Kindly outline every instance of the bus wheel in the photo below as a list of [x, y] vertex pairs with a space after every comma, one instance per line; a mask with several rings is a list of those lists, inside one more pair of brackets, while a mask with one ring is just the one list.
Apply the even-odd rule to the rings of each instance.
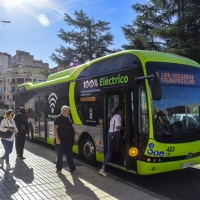
[[28, 139], [29, 141], [33, 141], [34, 140], [33, 133], [33, 129], [32, 125], [29, 125], [28, 135]]
[[80, 144], [80, 151], [79, 151], [81, 155], [81, 156], [86, 162], [90, 164], [94, 164], [96, 161], [95, 150], [95, 146], [93, 141], [91, 137], [89, 136], [85, 136], [87, 137], [84, 137]]

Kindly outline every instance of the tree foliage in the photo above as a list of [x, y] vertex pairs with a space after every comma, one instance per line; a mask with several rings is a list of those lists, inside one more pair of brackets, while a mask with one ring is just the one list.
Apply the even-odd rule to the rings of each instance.
[[112, 52], [108, 47], [113, 44], [114, 37], [109, 31], [110, 29], [109, 24], [111, 23], [107, 22], [98, 20], [99, 21], [95, 21], [93, 17], [89, 18], [82, 10], [78, 11], [75, 11], [74, 16], [75, 14], [75, 20], [67, 14], [65, 14], [64, 19], [67, 25], [74, 28], [70, 31], [66, 32], [61, 28], [59, 32], [58, 37], [62, 39], [66, 46], [62, 45], [61, 44], [59, 48], [55, 49], [56, 53], [53, 53], [50, 58], [61, 66], [67, 67], [72, 61], [77, 61], [83, 63], [89, 60], [92, 60], [100, 57]]
[[149, 0], [146, 4], [142, 4], [138, 3], [132, 6], [133, 10], [137, 13], [136, 19], [129, 25], [125, 25], [122, 29], [129, 43], [128, 45], [121, 46], [126, 49], [134, 48], [135, 49], [141, 49], [154, 50], [168, 52], [188, 57], [197, 61], [200, 62], [200, 1], [196, 0]]

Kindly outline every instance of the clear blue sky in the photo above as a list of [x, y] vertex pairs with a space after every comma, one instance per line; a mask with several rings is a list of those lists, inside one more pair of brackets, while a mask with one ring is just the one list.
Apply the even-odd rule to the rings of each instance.
[[66, 13], [73, 17], [74, 11], [82, 9], [89, 17], [93, 16], [95, 20], [102, 20], [110, 22], [111, 32], [115, 37], [114, 44], [111, 48], [121, 48], [121, 45], [127, 43], [127, 42], [122, 32], [121, 27], [130, 23], [135, 18], [135, 14], [130, 6], [140, 1], [138, 0], [0, 0], [0, 21], [4, 20], [10, 20], [11, 24], [5, 24], [0, 22], [0, 52], [5, 52], [15, 56], [16, 49], [29, 52], [38, 60], [49, 63], [50, 68], [54, 67], [57, 65], [51, 61], [49, 57], [59, 45], [64, 43], [57, 35], [61, 27], [66, 31], [72, 30], [72, 27], [67, 26], [63, 19], [64, 13]]

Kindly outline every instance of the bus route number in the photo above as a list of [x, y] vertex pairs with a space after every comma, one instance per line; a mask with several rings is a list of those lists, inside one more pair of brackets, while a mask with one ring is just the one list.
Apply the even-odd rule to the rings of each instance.
[[175, 151], [175, 147], [173, 146], [171, 146], [167, 148], [167, 151], [170, 152], [174, 152]]

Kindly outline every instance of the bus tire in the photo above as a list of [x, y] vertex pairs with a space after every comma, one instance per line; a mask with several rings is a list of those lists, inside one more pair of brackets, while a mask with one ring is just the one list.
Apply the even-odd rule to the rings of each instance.
[[29, 124], [28, 136], [28, 140], [32, 142], [34, 141], [33, 132], [33, 128], [31, 124]]
[[85, 161], [86, 162], [89, 164], [94, 164], [96, 161], [96, 155], [95, 146], [92, 138], [88, 135], [89, 136], [86, 136], [81, 140], [80, 145], [80, 149], [79, 151], [81, 156]]

